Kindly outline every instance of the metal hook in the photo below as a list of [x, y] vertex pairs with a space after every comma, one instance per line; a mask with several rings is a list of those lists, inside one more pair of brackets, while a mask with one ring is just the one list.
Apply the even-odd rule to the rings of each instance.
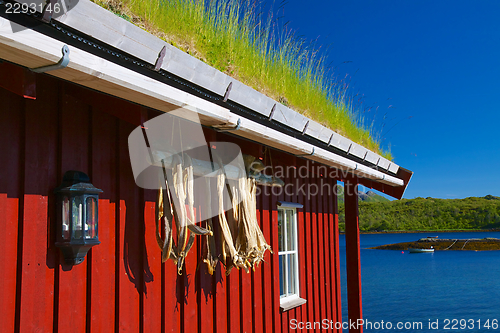
[[315, 147], [313, 147], [312, 152], [309, 154], [305, 154], [295, 155], [298, 157], [313, 156], [315, 153]]
[[236, 131], [240, 129], [241, 125], [241, 118], [238, 118], [237, 125], [233, 128], [221, 128], [213, 127], [212, 125], [212, 129], [216, 130], [217, 132], [221, 132]]
[[44, 66], [32, 69], [30, 70], [37, 73], [44, 73], [46, 72], [64, 68], [69, 64], [70, 58], [69, 60], [69, 55], [70, 51], [68, 46], [64, 45], [62, 49], [62, 53], [63, 55], [61, 59], [60, 59], [58, 63], [52, 65]]

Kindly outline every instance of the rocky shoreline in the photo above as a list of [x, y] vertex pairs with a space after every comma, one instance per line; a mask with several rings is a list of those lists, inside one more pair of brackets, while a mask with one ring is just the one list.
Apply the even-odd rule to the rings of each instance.
[[406, 242], [384, 245], [371, 248], [371, 249], [390, 250], [408, 250], [408, 248], [428, 249], [432, 246], [436, 251], [441, 250], [467, 250], [472, 251], [500, 250], [500, 239], [494, 238], [486, 238], [478, 239], [480, 238], [460, 239], [440, 239], [431, 237], [427, 237], [411, 242]]
[[[394, 234], [415, 233], [423, 233], [427, 234], [432, 233], [456, 233], [487, 232], [500, 232], [500, 229], [495, 228], [493, 229], [453, 229], [431, 230], [391, 230], [369, 231], [361, 231], [360, 229], [360, 234]], [[345, 234], [345, 231], [339, 231], [340, 234]]]

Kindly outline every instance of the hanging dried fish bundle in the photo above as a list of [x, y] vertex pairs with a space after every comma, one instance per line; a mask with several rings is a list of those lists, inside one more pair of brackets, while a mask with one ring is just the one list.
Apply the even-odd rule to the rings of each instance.
[[[247, 178], [247, 174], [241, 174], [237, 181], [226, 180], [223, 166], [219, 157], [214, 154], [215, 159], [219, 165], [219, 172], [217, 178], [217, 183], [219, 206], [219, 223], [221, 228], [222, 242], [222, 261], [226, 267], [226, 274], [230, 274], [233, 267], [245, 269], [247, 273], [251, 267], [253, 270], [264, 258], [265, 251], [272, 249], [267, 243], [258, 224], [256, 214], [256, 180], [253, 178]], [[229, 197], [232, 202], [232, 212], [228, 212], [227, 218], [222, 209], [223, 205], [223, 194], [224, 188], [228, 188]], [[214, 268], [210, 266], [209, 271]], [[255, 159], [251, 159], [251, 163]]]
[[[216, 198], [206, 195], [206, 206], [207, 212], [206, 229], [195, 224], [194, 203], [194, 171], [192, 159], [186, 154], [182, 157], [178, 155], [174, 155], [169, 163], [172, 169], [169, 175], [162, 160], [164, 183], [159, 187], [156, 211], [156, 227], [158, 231], [160, 220], [164, 228], [164, 240], [158, 232], [156, 236], [158, 244], [162, 251], [162, 263], [171, 258], [176, 265], [180, 275], [184, 261], [195, 240], [195, 235], [206, 235], [206, 254], [203, 260], [207, 265], [209, 274], [213, 274], [219, 261], [223, 263], [228, 275], [234, 267], [241, 268], [248, 272], [250, 268], [255, 269], [264, 258], [266, 250], [272, 251], [265, 239], [257, 221], [256, 210], [256, 191], [257, 183], [272, 186], [281, 186], [282, 180], [259, 173], [265, 168], [262, 162], [249, 155], [245, 155], [245, 164], [246, 172], [240, 173], [236, 179], [228, 179], [222, 160], [214, 152], [213, 156], [219, 167], [216, 176]], [[217, 200], [217, 211], [214, 216], [218, 216], [218, 229], [220, 236], [220, 243], [218, 249], [213, 233], [215, 229], [212, 217], [212, 199]], [[225, 212], [224, 203], [228, 198], [233, 210]], [[210, 177], [205, 177], [207, 189], [211, 188], [212, 183]], [[173, 227], [174, 223], [176, 230], [176, 239], [174, 239]], [[168, 188], [171, 183], [173, 190]]]
[[[172, 174], [168, 175], [166, 169], [163, 167], [165, 185], [167, 196], [167, 201], [165, 197], [162, 183], [158, 191], [156, 228], [158, 231], [158, 224], [160, 220], [164, 226], [165, 240], [161, 240], [161, 235], [157, 234], [156, 236], [158, 244], [162, 250], [162, 263], [171, 258], [177, 266], [178, 274], [182, 274], [182, 267], [185, 259], [195, 240], [195, 235], [213, 235], [212, 231], [198, 226], [194, 223], [195, 219], [194, 208], [194, 176], [192, 162], [188, 155], [184, 155], [185, 166], [182, 159], [179, 155], [175, 155], [173, 163]], [[173, 222], [174, 220], [177, 232], [177, 243], [174, 245], [172, 231]], [[170, 181], [173, 185], [174, 191], [170, 191], [168, 185]], [[186, 197], [189, 210], [189, 217], [186, 207]]]
[[239, 249], [240, 255], [244, 257], [249, 266], [254, 269], [260, 262], [264, 260], [264, 255], [266, 250], [270, 250], [272, 254], [271, 248], [267, 243], [257, 222], [256, 209], [256, 181], [250, 178], [246, 179], [241, 178], [239, 182], [239, 191], [243, 197], [242, 203], [240, 206], [240, 216], [239, 225], [240, 229], [239, 238], [237, 242]]

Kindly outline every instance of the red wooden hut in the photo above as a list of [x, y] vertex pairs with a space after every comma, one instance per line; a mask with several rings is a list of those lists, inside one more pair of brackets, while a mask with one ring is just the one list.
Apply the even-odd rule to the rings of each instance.
[[[7, 14], [6, 2], [0, 3], [0, 139], [2, 160], [0, 164], [0, 225], [3, 231], [0, 258], [0, 294], [1, 332], [286, 332], [303, 323], [313, 325], [310, 331], [321, 331], [316, 323], [328, 320], [330, 331], [342, 331], [333, 323], [342, 323], [341, 302], [337, 197], [333, 189], [339, 179], [345, 182], [348, 305], [349, 319], [362, 319], [358, 214], [355, 188], [359, 183], [400, 199], [411, 177], [410, 172], [249, 88], [88, 1], [81, 1], [64, 16], [49, 18], [45, 13]], [[202, 262], [206, 241], [198, 235], [180, 276], [172, 262], [161, 263], [161, 253], [155, 238], [155, 213], [156, 191], [137, 186], [131, 165], [128, 147], [129, 134], [150, 119], [175, 109], [183, 117], [199, 116], [207, 142], [224, 141], [238, 144], [242, 151], [270, 163], [268, 151], [272, 156], [273, 167], [304, 172], [281, 174], [288, 191], [275, 192], [265, 186], [257, 197], [257, 219], [264, 236], [275, 252], [265, 254], [265, 262], [253, 271], [236, 270], [227, 276], [221, 264], [211, 276]], [[87, 174], [94, 186], [103, 190], [99, 197], [99, 245], [93, 247], [80, 265], [67, 265], [55, 244], [58, 219], [55, 191], [67, 170], [78, 170]], [[283, 254], [278, 224], [294, 220], [296, 237], [293, 252], [297, 261], [285, 291], [279, 256]], [[230, 132], [216, 131], [218, 125], [235, 129]], [[304, 191], [312, 186], [321, 192]]]

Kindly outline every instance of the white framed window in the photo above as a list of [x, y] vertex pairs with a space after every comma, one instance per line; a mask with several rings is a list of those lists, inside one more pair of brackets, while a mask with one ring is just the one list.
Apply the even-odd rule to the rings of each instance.
[[279, 248], [279, 263], [280, 285], [280, 303], [286, 302], [294, 298], [298, 298], [300, 293], [299, 286], [298, 246], [297, 237], [297, 226], [296, 209], [279, 207], [278, 210], [278, 226]]

